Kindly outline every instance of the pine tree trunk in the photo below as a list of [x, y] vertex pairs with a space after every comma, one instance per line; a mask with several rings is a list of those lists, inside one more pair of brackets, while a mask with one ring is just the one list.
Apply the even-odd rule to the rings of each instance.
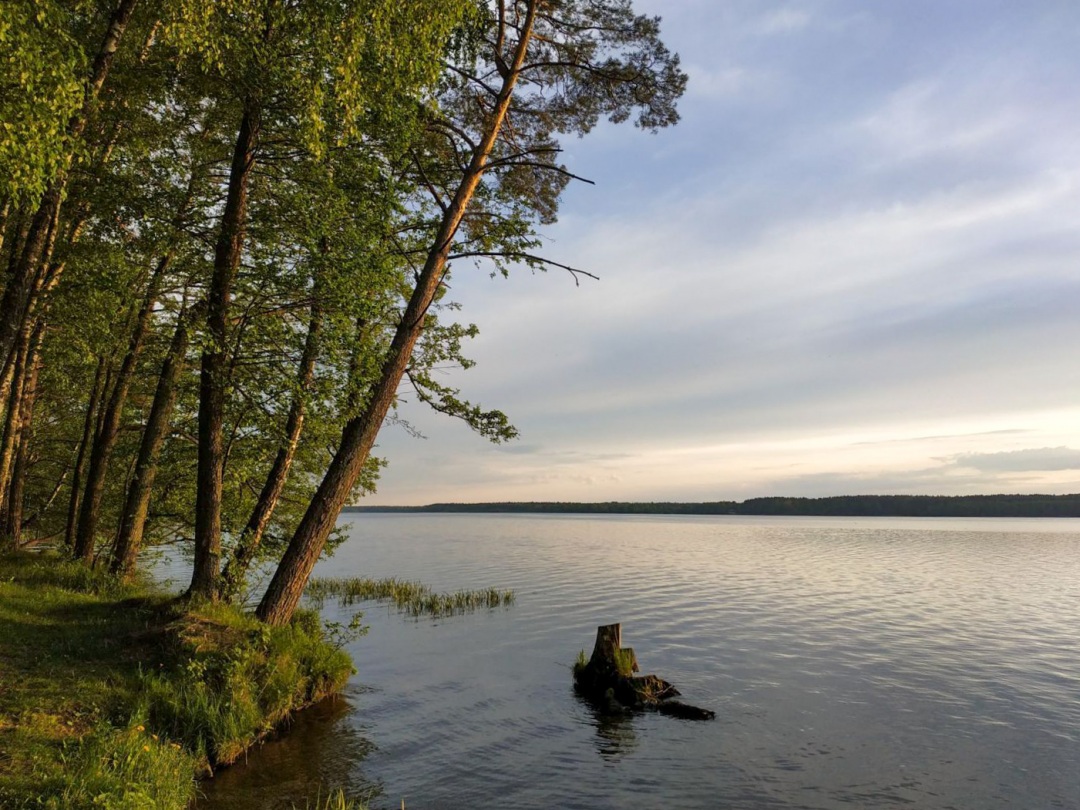
[[175, 331], [160, 372], [154, 397], [141, 440], [134, 472], [127, 494], [119, 532], [112, 553], [110, 568], [113, 573], [127, 578], [134, 572], [136, 559], [141, 547], [160, 451], [164, 442], [176, 396], [177, 382], [184, 369], [191, 323], [196, 313], [182, 311], [179, 315]]
[[369, 456], [383, 422], [395, 399], [397, 388], [411, 358], [413, 349], [421, 333], [425, 316], [442, 280], [453, 239], [482, 176], [507, 112], [528, 46], [539, 0], [533, 0], [529, 4], [514, 57], [506, 72], [485, 132], [442, 219], [439, 230], [394, 337], [369, 401], [361, 415], [349, 421], [344, 428], [338, 450], [280, 562], [255, 614], [272, 625], [282, 625], [290, 620], [299, 602], [311, 572]]
[[245, 103], [232, 160], [227, 198], [215, 251], [214, 267], [207, 303], [207, 345], [201, 360], [196, 510], [195, 519], [195, 560], [189, 595], [212, 599], [217, 598], [221, 547], [221, 514], [224, 452], [223, 437], [224, 405], [227, 366], [226, 327], [232, 284], [242, 256], [246, 222], [249, 180], [255, 164], [259, 123], [258, 106], [250, 97]]

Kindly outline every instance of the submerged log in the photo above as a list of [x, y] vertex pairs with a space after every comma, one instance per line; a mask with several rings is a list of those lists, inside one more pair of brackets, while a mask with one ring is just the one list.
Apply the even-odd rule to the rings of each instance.
[[702, 720], [715, 718], [715, 712], [672, 700], [681, 693], [670, 683], [654, 675], [633, 676], [640, 669], [633, 648], [623, 648], [621, 644], [621, 624], [598, 626], [596, 639], [591, 657], [586, 661], [583, 653], [574, 669], [575, 688], [605, 712], [614, 714], [647, 709], [686, 719]]

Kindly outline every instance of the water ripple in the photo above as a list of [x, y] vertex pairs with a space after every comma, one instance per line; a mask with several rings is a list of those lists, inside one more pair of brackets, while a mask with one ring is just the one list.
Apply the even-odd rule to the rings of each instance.
[[[516, 589], [515, 608], [436, 621], [407, 621], [387, 610], [367, 609], [371, 633], [352, 648], [365, 690], [350, 691], [351, 712], [322, 730], [321, 750], [333, 748], [334, 734], [370, 739], [344, 779], [356, 789], [381, 787], [384, 804], [427, 808], [485, 806], [592, 808], [914, 808], [974, 810], [1080, 806], [1080, 532], [1068, 521], [861, 520], [423, 515], [367, 515], [352, 521], [352, 541], [319, 566], [319, 575], [396, 576], [421, 580], [440, 590], [493, 586]], [[643, 667], [675, 682], [688, 699], [719, 711], [714, 723], [692, 724], [661, 717], [604, 718], [573, 697], [567, 668], [580, 648], [590, 649], [596, 625], [619, 620]], [[237, 789], [213, 789], [207, 807], [237, 807]]]

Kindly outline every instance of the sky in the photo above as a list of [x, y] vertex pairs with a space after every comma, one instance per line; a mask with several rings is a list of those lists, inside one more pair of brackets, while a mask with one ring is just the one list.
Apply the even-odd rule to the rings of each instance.
[[507, 413], [521, 437], [499, 447], [405, 397], [400, 413], [424, 438], [392, 425], [382, 431], [376, 453], [390, 462], [368, 504], [545, 500], [704, 501], [775, 495], [1080, 493], [1080, 4], [1072, 0], [904, 0], [898, 3], [857, 0], [648, 0], [635, 9], [662, 16], [663, 37], [690, 77], [678, 126], [651, 135], [629, 126], [601, 126], [584, 138], [564, 141], [566, 166], [597, 185], [573, 184], [564, 194], [558, 223], [543, 229], [546, 257], [596, 273], [598, 281], [520, 269], [505, 280], [463, 264], [453, 272], [451, 296], [481, 332], [465, 349], [478, 365], [441, 378], [471, 400]]

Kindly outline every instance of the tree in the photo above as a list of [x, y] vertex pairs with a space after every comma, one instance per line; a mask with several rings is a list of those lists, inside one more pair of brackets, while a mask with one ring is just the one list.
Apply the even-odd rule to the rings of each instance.
[[[525, 224], [530, 213], [540, 221], [553, 219], [558, 195], [570, 174], [555, 162], [557, 134], [588, 132], [602, 115], [614, 122], [626, 121], [637, 109], [637, 125], [651, 130], [676, 122], [675, 101], [686, 86], [676, 58], [659, 41], [659, 20], [635, 15], [625, 0], [569, 0], [565, 2], [498, 2], [483, 27], [474, 32], [472, 57], [448, 61], [439, 109], [430, 111], [429, 126], [457, 160], [441, 164], [439, 176], [425, 170], [429, 154], [414, 154], [417, 169], [439, 213], [432, 226], [421, 268], [361, 412], [345, 425], [335, 454], [258, 607], [257, 616], [274, 625], [290, 620], [312, 569], [369, 456], [378, 433], [391, 408], [453, 258], [488, 257], [501, 262], [520, 260], [543, 266], [541, 258], [515, 247], [536, 242]], [[488, 249], [491, 241], [508, 243], [510, 249]]]
[[217, 598], [222, 529], [221, 522], [225, 457], [224, 420], [229, 357], [228, 330], [232, 290], [244, 250], [251, 181], [264, 141], [299, 127], [304, 135], [299, 147], [318, 155], [327, 126], [332, 120], [339, 136], [355, 135], [360, 115], [393, 116], [403, 100], [434, 79], [443, 43], [460, 20], [464, 5], [433, 2], [402, 4], [388, 0], [356, 0], [349, 2], [288, 3], [280, 0], [211, 3], [209, 10], [182, 5], [175, 39], [183, 52], [200, 57], [205, 70], [218, 79], [221, 90], [234, 89], [239, 117], [207, 298], [206, 339], [201, 359], [198, 440], [199, 444], [195, 515], [195, 565], [189, 593], [211, 599]]

